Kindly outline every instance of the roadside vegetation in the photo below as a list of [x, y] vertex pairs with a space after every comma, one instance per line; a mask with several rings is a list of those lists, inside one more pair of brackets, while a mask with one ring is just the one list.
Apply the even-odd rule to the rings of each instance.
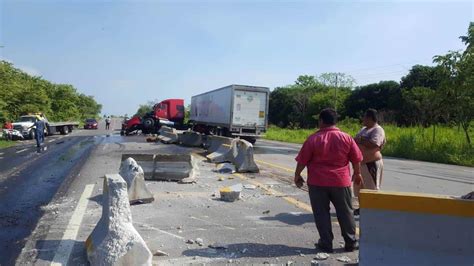
[[11, 141], [4, 140], [0, 139], [0, 149], [5, 148], [7, 148], [15, 145], [15, 142]]
[[318, 76], [304, 75], [298, 77], [294, 84], [276, 88], [270, 93], [269, 122], [272, 126], [267, 133], [266, 139], [300, 143], [317, 128], [317, 115], [320, 110], [329, 107], [336, 108], [343, 122], [339, 127], [353, 136], [360, 128], [359, 120], [367, 108], [378, 109], [381, 123], [385, 129], [388, 143], [384, 150], [385, 155], [435, 162], [474, 166], [473, 136], [474, 94], [474, 21], [469, 24], [467, 35], [459, 37], [466, 46], [465, 51], [450, 51], [444, 55], [437, 55], [433, 57], [434, 66], [414, 65], [400, 81], [381, 81], [377, 83], [354, 87], [355, 79], [343, 73], [325, 73]]
[[[387, 145], [384, 147], [383, 154], [388, 156], [425, 161], [461, 165], [474, 167], [474, 149], [466, 143], [463, 130], [455, 127], [443, 126], [432, 126], [425, 128], [420, 126], [410, 127], [400, 127], [393, 125], [383, 125], [387, 136]], [[279, 128], [273, 125], [267, 132], [265, 138], [267, 139], [300, 144], [304, 142], [308, 136], [314, 133], [317, 129], [299, 129]], [[337, 125], [343, 131], [353, 136], [359, 131], [361, 127], [360, 123], [343, 121]], [[474, 135], [471, 131], [470, 138], [474, 137]], [[436, 136], [433, 142], [433, 133]]]
[[98, 117], [102, 107], [92, 96], [88, 96], [78, 92], [72, 85], [64, 84], [56, 84], [39, 77], [30, 75], [15, 67], [10, 63], [6, 61], [0, 61], [0, 127], [7, 121], [14, 121], [20, 116], [29, 113], [33, 113], [40, 112], [45, 114], [50, 121], [81, 121], [87, 118], [94, 117]]

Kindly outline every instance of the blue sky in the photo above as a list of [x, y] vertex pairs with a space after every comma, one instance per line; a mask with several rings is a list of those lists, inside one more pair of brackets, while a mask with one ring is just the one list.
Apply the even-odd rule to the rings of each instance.
[[1, 1], [0, 46], [0, 56], [26, 71], [57, 83], [69, 83], [85, 94], [92, 95], [103, 105], [103, 112], [107, 114], [133, 114], [141, 103], [169, 98], [183, 98], [189, 103], [192, 95], [231, 84], [261, 85], [272, 88], [293, 83], [300, 74], [318, 75], [323, 72], [344, 72], [353, 76], [359, 85], [391, 79], [398, 81], [413, 64], [431, 64], [432, 55], [463, 48], [458, 36], [466, 34], [469, 21], [474, 21], [474, 5], [472, 1], [417, 1], [365, 1], [361, 2], [343, 1], [129, 1], [100, 2], [96, 1]]

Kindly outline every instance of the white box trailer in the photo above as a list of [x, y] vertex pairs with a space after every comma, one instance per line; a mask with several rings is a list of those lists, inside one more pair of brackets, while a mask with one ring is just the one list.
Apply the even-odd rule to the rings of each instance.
[[210, 133], [218, 135], [233, 137], [238, 136], [249, 139], [252, 142], [266, 131], [268, 123], [268, 109], [270, 92], [269, 88], [263, 87], [239, 85], [232, 85], [194, 96], [191, 100], [190, 121], [196, 131]]

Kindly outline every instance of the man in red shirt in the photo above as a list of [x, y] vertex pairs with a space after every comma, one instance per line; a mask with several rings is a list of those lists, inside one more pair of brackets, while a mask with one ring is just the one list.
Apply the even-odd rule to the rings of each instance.
[[354, 140], [351, 136], [341, 131], [336, 127], [337, 117], [337, 113], [332, 109], [323, 109], [319, 115], [319, 130], [307, 138], [296, 158], [297, 164], [295, 172], [295, 184], [299, 187], [303, 186], [304, 180], [301, 176], [301, 173], [306, 166], [308, 170], [308, 182], [310, 200], [316, 225], [320, 238], [317, 244], [316, 244], [321, 251], [330, 253], [333, 252], [333, 239], [332, 226], [330, 212], [330, 201], [334, 205], [345, 243], [345, 250], [349, 252], [358, 248], [358, 244], [356, 238], [356, 228], [353, 213], [351, 186], [352, 181], [350, 173], [349, 161], [352, 165], [354, 170], [353, 178], [355, 183], [362, 183], [362, 178], [360, 168], [360, 163], [363, 158], [361, 152]]

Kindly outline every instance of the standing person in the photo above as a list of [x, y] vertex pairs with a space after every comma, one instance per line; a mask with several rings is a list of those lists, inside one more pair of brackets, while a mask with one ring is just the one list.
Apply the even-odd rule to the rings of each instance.
[[358, 249], [358, 243], [356, 239], [356, 226], [353, 214], [351, 186], [351, 179], [349, 162], [352, 164], [354, 171], [352, 178], [357, 182], [361, 182], [362, 178], [360, 172], [360, 163], [362, 160], [362, 154], [353, 138], [336, 127], [337, 117], [337, 113], [332, 109], [323, 109], [319, 115], [319, 130], [307, 138], [296, 158], [297, 164], [294, 181], [297, 186], [301, 187], [304, 182], [301, 173], [305, 167], [307, 167], [308, 177], [309, 196], [317, 229], [319, 233], [320, 239], [316, 245], [323, 252], [333, 252], [333, 236], [330, 212], [330, 201], [334, 205], [341, 230], [345, 243], [345, 250], [349, 252]]
[[4, 125], [4, 132], [6, 132], [6, 136], [7, 140], [12, 140], [12, 135], [13, 125], [10, 121], [6, 121]]
[[110, 126], [111, 120], [109, 115], [105, 120], [106, 124], [106, 130], [109, 130], [110, 128]]
[[[363, 127], [356, 136], [355, 140], [363, 154], [363, 160], [361, 164], [361, 172], [363, 179], [363, 185], [354, 184], [354, 191], [355, 197], [359, 196], [360, 189], [364, 188], [365, 189], [379, 190], [381, 185], [383, 170], [383, 163], [381, 151], [386, 143], [385, 133], [383, 128], [378, 124], [377, 111], [374, 109], [367, 109], [363, 118]], [[359, 215], [359, 208], [354, 211], [354, 215]]]
[[35, 134], [35, 138], [38, 149], [44, 141], [44, 132], [45, 126], [44, 121], [40, 119], [36, 119], [35, 123], [30, 127], [33, 128], [34, 126]]

